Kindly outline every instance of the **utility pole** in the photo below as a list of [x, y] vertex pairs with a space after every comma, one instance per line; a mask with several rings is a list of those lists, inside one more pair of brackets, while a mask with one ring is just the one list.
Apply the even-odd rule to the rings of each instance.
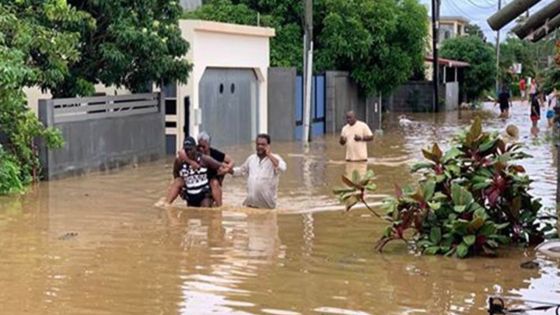
[[489, 26], [495, 31], [500, 29], [520, 15], [524, 12], [529, 11], [527, 10], [542, 0], [514, 0], [509, 2], [506, 6], [487, 19]]
[[[496, 93], [499, 93], [500, 83], [500, 29], [497, 30], [496, 41], [496, 84]], [[502, 0], [498, 0], [498, 11], [502, 10], [501, 9]]]
[[560, 1], [554, 1], [549, 4], [540, 10], [530, 16], [521, 24], [517, 24], [512, 30], [520, 39], [525, 39], [532, 33], [540, 28], [544, 26], [552, 19], [560, 14]]
[[431, 0], [432, 10], [432, 48], [433, 70], [433, 78], [432, 76], [433, 84], [433, 111], [438, 113], [439, 109], [439, 93], [438, 88], [439, 82], [439, 78], [438, 74], [439, 70], [438, 54], [437, 45], [439, 34], [439, 4], [440, 0]]
[[311, 118], [311, 89], [313, 73], [313, 4], [312, 0], [305, 0], [304, 38], [305, 40], [304, 51], [304, 59], [305, 63], [303, 68], [304, 96], [303, 127], [303, 143], [306, 144], [311, 140], [311, 131], [310, 133], [311, 126], [310, 122]]

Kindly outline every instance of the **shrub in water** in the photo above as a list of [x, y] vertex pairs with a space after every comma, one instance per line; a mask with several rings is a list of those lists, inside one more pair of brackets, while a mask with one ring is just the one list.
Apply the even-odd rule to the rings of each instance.
[[18, 163], [13, 158], [13, 157], [6, 153], [0, 144], [0, 195], [14, 193], [23, 191], [24, 187], [20, 177], [21, 170]]

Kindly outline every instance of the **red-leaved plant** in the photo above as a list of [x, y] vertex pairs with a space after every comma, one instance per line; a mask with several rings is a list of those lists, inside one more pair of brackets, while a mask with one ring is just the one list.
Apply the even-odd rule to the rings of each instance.
[[[437, 144], [422, 152], [427, 161], [415, 164], [411, 172], [420, 173], [421, 177], [415, 188], [409, 185], [402, 187], [396, 186], [395, 197], [385, 200], [383, 208], [386, 212], [385, 218], [390, 224], [375, 247], [381, 252], [388, 242], [395, 240], [412, 241], [418, 250], [425, 254], [436, 254], [453, 255], [461, 258], [470, 255], [496, 255], [495, 249], [506, 243], [536, 244], [542, 241], [546, 232], [552, 230], [552, 226], [537, 220], [537, 214], [542, 205], [527, 192], [531, 182], [522, 166], [512, 163], [516, 161], [530, 156], [521, 151], [521, 146], [516, 143], [507, 143], [496, 134], [483, 132], [481, 126], [481, 121], [478, 117], [469, 129], [456, 137], [454, 145], [444, 153]], [[373, 173], [368, 173], [364, 178], [354, 175], [352, 180], [343, 177], [343, 182], [348, 186], [335, 191], [349, 210], [359, 202], [364, 203], [371, 212], [378, 214], [365, 203], [364, 191], [376, 189], [373, 183]]]

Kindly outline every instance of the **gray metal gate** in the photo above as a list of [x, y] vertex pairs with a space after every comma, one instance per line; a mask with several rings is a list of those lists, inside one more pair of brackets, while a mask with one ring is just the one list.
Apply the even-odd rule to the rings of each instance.
[[207, 68], [199, 84], [200, 102], [202, 121], [201, 130], [207, 131], [212, 137], [212, 144], [218, 147], [229, 145], [242, 144], [251, 142], [256, 135], [258, 122], [257, 117], [258, 100], [257, 79], [252, 69], [212, 68]]

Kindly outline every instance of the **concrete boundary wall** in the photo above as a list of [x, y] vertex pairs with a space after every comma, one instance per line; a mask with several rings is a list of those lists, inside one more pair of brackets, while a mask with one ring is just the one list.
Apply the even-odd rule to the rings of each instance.
[[268, 132], [274, 141], [291, 141], [295, 140], [296, 119], [296, 68], [268, 68]]
[[39, 143], [39, 151], [43, 178], [47, 180], [81, 174], [91, 171], [111, 169], [133, 163], [155, 160], [165, 156], [165, 128], [163, 103], [160, 93], [148, 93], [144, 94], [44, 100], [39, 100], [39, 118], [45, 126], [59, 129], [62, 133], [65, 143], [62, 149], [48, 150], [43, 143]]
[[[433, 109], [433, 85], [431, 81], [409, 81], [397, 88], [393, 93], [387, 107], [390, 111], [397, 112], [431, 112]], [[452, 111], [458, 109], [460, 100], [460, 87], [459, 82], [448, 82], [439, 86], [440, 111]]]
[[[367, 117], [366, 102], [364, 97], [360, 97], [357, 84], [351, 79], [348, 72], [342, 71], [326, 71], [326, 131], [327, 134], [338, 133], [346, 123], [345, 118], [345, 113], [350, 110], [353, 110], [359, 120], [366, 121]], [[374, 129], [370, 124], [370, 128]]]

